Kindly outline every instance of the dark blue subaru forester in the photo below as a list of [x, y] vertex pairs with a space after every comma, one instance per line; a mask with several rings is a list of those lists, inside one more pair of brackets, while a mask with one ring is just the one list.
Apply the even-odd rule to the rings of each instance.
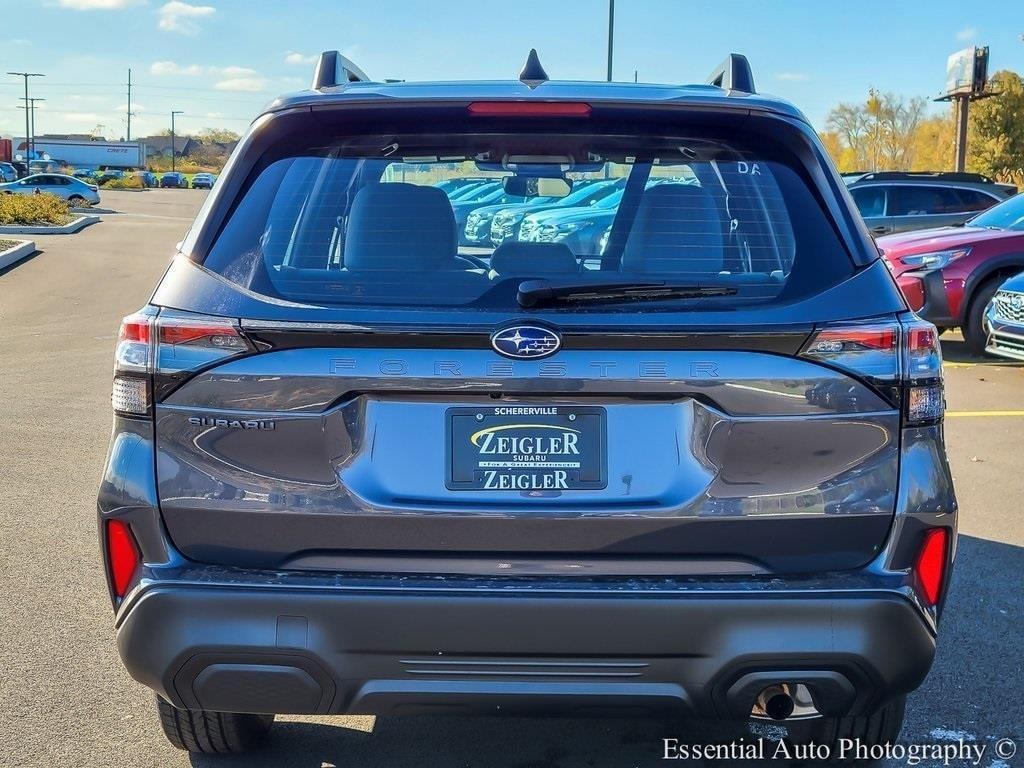
[[[733, 54], [700, 86], [551, 82], [533, 54], [519, 81], [378, 84], [334, 51], [319, 61], [313, 87], [271, 103], [242, 140], [149, 303], [123, 322], [116, 352], [113, 436], [99, 497], [100, 528], [121, 657], [132, 676], [155, 691], [161, 722], [171, 743], [194, 752], [231, 752], [256, 746], [279, 713], [675, 711], [686, 717], [780, 720], [793, 740], [888, 742], [899, 736], [905, 699], [928, 673], [955, 546], [956, 503], [943, 443], [943, 392], [936, 329], [910, 313], [812, 128], [792, 105], [756, 94], [747, 60]], [[460, 248], [452, 200], [499, 199], [519, 207], [604, 178], [622, 180], [605, 233], [587, 246], [554, 223], [544, 237]], [[587, 221], [584, 207], [565, 222]]]

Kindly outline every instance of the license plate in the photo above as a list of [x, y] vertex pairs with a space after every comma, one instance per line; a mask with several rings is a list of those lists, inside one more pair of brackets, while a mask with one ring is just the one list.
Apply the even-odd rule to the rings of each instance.
[[606, 416], [603, 408], [568, 406], [507, 406], [461, 407], [447, 409], [447, 487], [452, 490], [492, 490], [546, 493], [574, 490], [602, 489], [606, 487]]

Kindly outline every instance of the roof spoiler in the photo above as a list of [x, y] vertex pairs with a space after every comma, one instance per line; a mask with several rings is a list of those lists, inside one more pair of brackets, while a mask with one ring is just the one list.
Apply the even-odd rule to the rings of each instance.
[[370, 82], [369, 77], [357, 66], [350, 60], [336, 51], [324, 51], [319, 57], [315, 68], [312, 89], [318, 90], [354, 82]]
[[723, 61], [711, 74], [706, 81], [707, 85], [717, 86], [725, 90], [739, 91], [752, 94], [756, 93], [751, 67], [746, 57], [740, 54], [730, 53]]

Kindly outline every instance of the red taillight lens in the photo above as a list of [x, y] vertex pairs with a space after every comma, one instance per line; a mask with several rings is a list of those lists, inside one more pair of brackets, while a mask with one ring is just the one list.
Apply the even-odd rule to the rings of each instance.
[[818, 359], [861, 375], [880, 380], [895, 380], [899, 375], [899, 349], [900, 327], [896, 322], [884, 323], [860, 324], [823, 328], [816, 333], [802, 351], [802, 356]]
[[929, 530], [925, 535], [923, 543], [916, 561], [914, 570], [917, 575], [920, 593], [927, 604], [933, 607], [938, 604], [948, 562], [949, 538], [949, 530], [945, 528], [937, 528]]
[[474, 102], [468, 105], [469, 115], [477, 117], [575, 117], [579, 118], [588, 117], [591, 113], [591, 105], [581, 102], [540, 102], [518, 101], [500, 101], [498, 102]]
[[127, 592], [140, 563], [140, 557], [138, 549], [129, 527], [123, 520], [107, 520], [106, 525], [106, 532], [108, 565], [111, 581], [115, 595], [119, 598], [123, 598]]

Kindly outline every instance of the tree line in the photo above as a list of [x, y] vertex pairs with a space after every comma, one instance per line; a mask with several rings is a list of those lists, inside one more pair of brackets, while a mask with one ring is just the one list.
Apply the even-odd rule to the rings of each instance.
[[[827, 114], [824, 131], [818, 134], [840, 171], [877, 170], [948, 170], [954, 166], [955, 120], [952, 107], [943, 115], [927, 116], [928, 99], [919, 96], [911, 98], [871, 89], [865, 102], [860, 104], [840, 103]], [[1024, 186], [1024, 79], [1018, 73], [1004, 70], [993, 74], [988, 87], [999, 95], [972, 103], [969, 111], [967, 170], [987, 174], [999, 180]]]

